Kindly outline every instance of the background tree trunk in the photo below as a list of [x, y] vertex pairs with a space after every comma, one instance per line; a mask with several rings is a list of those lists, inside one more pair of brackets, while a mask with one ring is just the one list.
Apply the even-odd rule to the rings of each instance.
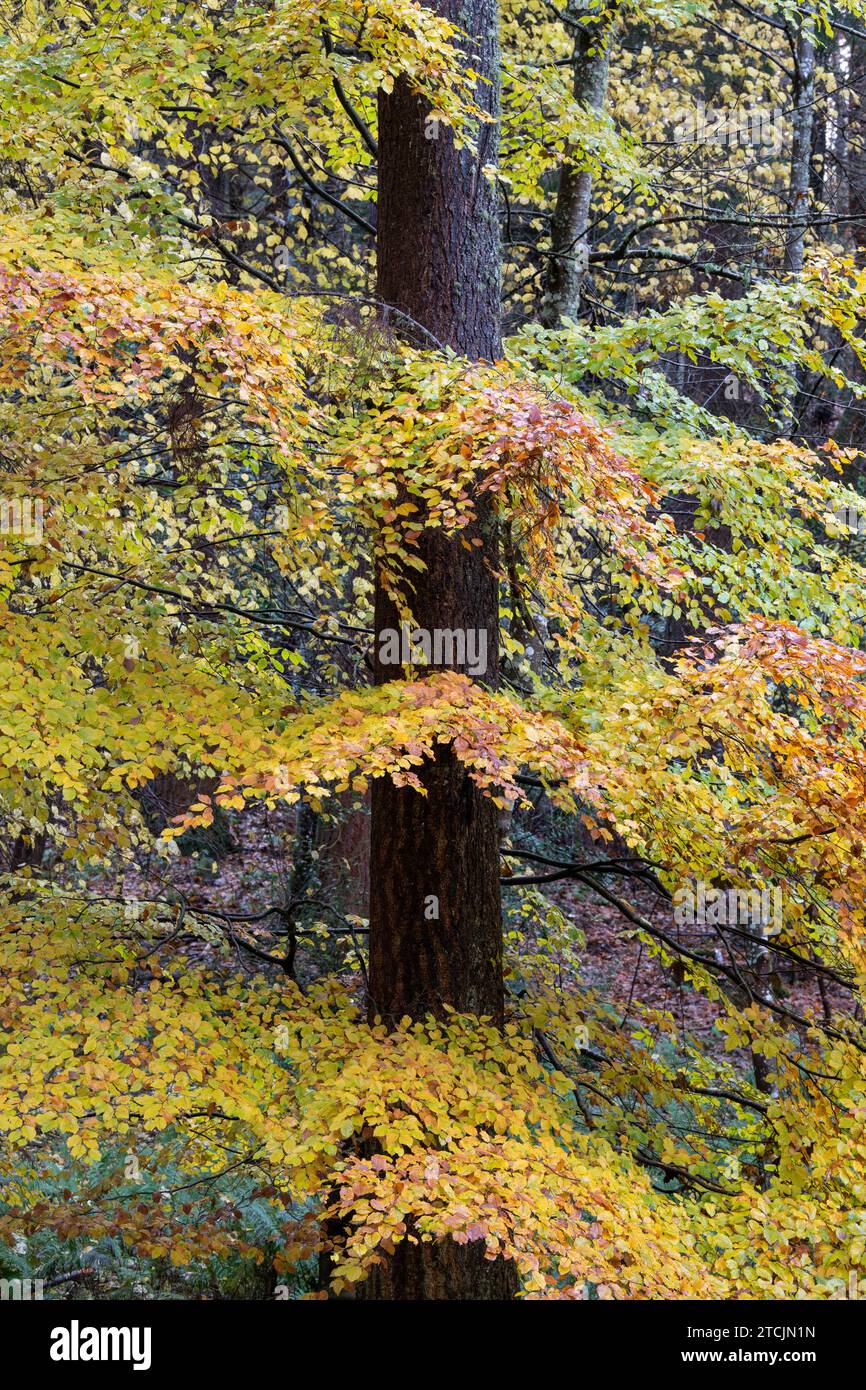
[[863, 220], [852, 223], [851, 238], [860, 248], [866, 243], [866, 39], [859, 36], [850, 36], [848, 155], [849, 213]]
[[[587, 268], [589, 248], [586, 239], [590, 217], [593, 177], [589, 170], [575, 168], [564, 159], [560, 169], [558, 192], [551, 225], [551, 251], [545, 275], [540, 317], [544, 326], [556, 328], [563, 316], [574, 318], [579, 311], [582, 288]], [[579, 103], [596, 112], [603, 110], [608, 88], [613, 21], [607, 20], [580, 28], [576, 33], [573, 52], [573, 95]], [[572, 4], [567, 11], [570, 23], [576, 24], [586, 17], [586, 9]]]
[[[794, 68], [791, 154], [788, 199], [790, 223], [785, 235], [783, 269], [793, 275], [799, 275], [804, 267], [805, 239], [809, 221], [813, 141], [816, 65], [814, 17], [808, 9], [800, 19], [794, 47]], [[795, 368], [793, 388], [782, 396], [774, 423], [780, 436], [789, 439], [797, 433], [799, 424], [798, 397], [802, 374]]]
[[793, 129], [789, 190], [789, 210], [793, 225], [788, 232], [785, 249], [785, 270], [797, 274], [803, 269], [805, 237], [809, 216], [810, 177], [814, 114], [816, 59], [814, 24], [811, 14], [807, 12], [803, 15], [797, 35], [792, 119]]

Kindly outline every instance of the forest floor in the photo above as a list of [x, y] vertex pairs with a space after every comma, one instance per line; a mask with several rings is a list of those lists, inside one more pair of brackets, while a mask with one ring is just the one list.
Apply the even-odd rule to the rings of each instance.
[[[240, 921], [288, 899], [294, 814], [286, 809], [253, 808], [231, 821], [230, 843], [210, 847], [205, 834], [191, 852], [165, 860], [154, 857], [140, 871], [128, 874], [123, 885], [126, 899], [145, 901], [168, 897], [207, 911], [227, 914], [235, 920], [222, 926], [237, 968], [244, 973], [260, 970], [263, 965], [239, 943], [245, 939], [271, 954], [282, 955], [286, 945], [277, 916], [251, 922]], [[632, 925], [616, 907], [600, 901], [579, 883], [560, 881], [542, 886], [545, 894], [585, 935], [580, 978], [619, 1014], [624, 1025], [638, 1017], [638, 1004], [667, 1013], [675, 1022], [684, 1043], [688, 1034], [711, 1053], [721, 1054], [724, 1040], [714, 1027], [719, 1010], [636, 936]], [[335, 926], [334, 908], [354, 915], [352, 930], [362, 934], [366, 886], [353, 880], [351, 858], [341, 858], [341, 830], [325, 826], [317, 862], [320, 869], [315, 895], [300, 917], [305, 934], [299, 936], [295, 975], [303, 985], [323, 969], [337, 970], [361, 995], [364, 977], [350, 959], [340, 971], [341, 950], [352, 949], [349, 927]], [[850, 1011], [850, 996], [830, 980], [821, 991], [816, 980], [779, 953], [771, 951], [769, 980], [775, 999], [798, 1016], [824, 1019]], [[691, 951], [729, 964], [743, 961], [744, 943], [722, 937], [711, 927], [676, 924], [671, 906], [646, 885], [629, 885], [628, 903], [653, 925]], [[187, 948], [199, 958], [218, 957], [213, 945], [194, 939]], [[745, 1053], [740, 1060], [745, 1074], [750, 1068]], [[357, 862], [358, 842], [350, 846]]]

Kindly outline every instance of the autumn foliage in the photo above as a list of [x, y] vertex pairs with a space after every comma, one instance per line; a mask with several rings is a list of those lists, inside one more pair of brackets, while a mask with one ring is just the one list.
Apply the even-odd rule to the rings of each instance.
[[[857, 449], [808, 440], [778, 425], [804, 372], [859, 394], [866, 279], [849, 247], [814, 248], [801, 271], [727, 301], [712, 289], [612, 326], [518, 324], [495, 364], [408, 341], [358, 284], [359, 267], [316, 253], [276, 284], [267, 227], [220, 225], [192, 150], [207, 135], [212, 179], [242, 129], [264, 188], [279, 152], [303, 140], [345, 181], [370, 167], [374, 107], [364, 94], [401, 77], [416, 83], [444, 128], [470, 141], [478, 112], [446, 22], [410, 0], [367, 5], [363, 45], [349, 61], [359, 5], [115, 6], [27, 7], [0, 50], [0, 92], [18, 82], [20, 105], [0, 119], [0, 143], [10, 170], [0, 215], [0, 489], [5, 509], [40, 501], [40, 528], [0, 527], [0, 828], [5, 854], [0, 920], [0, 1242], [83, 1241], [186, 1269], [237, 1257], [314, 1297], [356, 1289], [403, 1242], [482, 1242], [488, 1258], [513, 1261], [523, 1298], [834, 1297], [866, 1262], [866, 793], [866, 563], [838, 519], [859, 497], [848, 484]], [[301, 807], [335, 825], [383, 777], [424, 796], [421, 771], [446, 746], [502, 812], [507, 1004], [505, 1026], [451, 1011], [388, 1028], [365, 1009], [366, 918], [336, 901], [271, 900], [251, 873], [247, 913], [192, 891], [178, 868], [196, 836], [272, 824], [300, 845]], [[471, 535], [481, 499], [497, 521], [503, 682], [494, 689], [460, 671], [410, 667], [379, 686], [370, 679], [374, 574], [409, 624], [425, 535]], [[701, 1006], [688, 1020], [635, 995], [623, 1014], [589, 973], [585, 929], [592, 902], [615, 908], [622, 933]], [[663, 915], [684, 882], [784, 890], [784, 926], [777, 937], [676, 931]], [[651, 379], [650, 365], [675, 348], [740, 372], [764, 398], [774, 431], [716, 418]], [[504, 165], [515, 202], [526, 207], [559, 157], [522, 103], [531, 66], [506, 5]], [[583, 138], [597, 167], [637, 180], [641, 165], [628, 141], [573, 101], [553, 69], [545, 95], [567, 149]], [[545, 893], [544, 871], [566, 869], [585, 895], [571, 908]], [[147, 799], [162, 778], [185, 792], [160, 822]], [[533, 814], [555, 827], [564, 860], [538, 852]], [[244, 1203], [266, 1211], [266, 1236], [249, 1228]], [[779, 972], [799, 970], [796, 998]]]

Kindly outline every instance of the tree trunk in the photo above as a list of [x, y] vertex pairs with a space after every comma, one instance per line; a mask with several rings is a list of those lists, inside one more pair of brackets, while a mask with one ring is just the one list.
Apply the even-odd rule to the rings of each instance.
[[[587, 268], [589, 249], [586, 239], [590, 216], [593, 179], [590, 170], [575, 169], [566, 157], [561, 164], [558, 192], [551, 225], [551, 251], [545, 275], [540, 320], [547, 327], [556, 328], [563, 316], [575, 318], [579, 310], [582, 288]], [[611, 20], [580, 28], [576, 34], [573, 53], [573, 93], [576, 100], [592, 111], [600, 112], [604, 106], [609, 82], [610, 50], [613, 27]], [[575, 24], [587, 13], [573, 4], [567, 11], [568, 18]]]
[[803, 268], [805, 238], [809, 212], [810, 174], [814, 110], [816, 57], [814, 23], [808, 11], [802, 19], [797, 38], [794, 90], [793, 129], [789, 189], [789, 212], [792, 222], [787, 234], [785, 249], [785, 269], [797, 275]]
[[866, 38], [852, 36], [850, 40], [850, 66], [848, 146], [849, 213], [861, 220], [852, 224], [851, 238], [861, 248], [866, 242]]
[[[446, 1005], [501, 1021], [503, 1014], [502, 946], [497, 809], [476, 789], [449, 745], [420, 774], [427, 796], [379, 778], [372, 790], [369, 1014], [394, 1024], [404, 1017], [443, 1016]], [[402, 79], [379, 95], [378, 294], [394, 330], [421, 346], [445, 345], [472, 359], [494, 359], [500, 352], [500, 242], [495, 184], [482, 170], [496, 160], [497, 121], [479, 127], [476, 151], [457, 149], [449, 131], [430, 120], [427, 106]], [[488, 659], [487, 684], [496, 684], [498, 643], [497, 541], [492, 516], [482, 507], [477, 524], [464, 534], [484, 542], [469, 548], [432, 530], [421, 538], [426, 571], [413, 577], [412, 612], [418, 628], [486, 630]], [[382, 1299], [486, 1299], [510, 1296], [516, 1288], [511, 1264], [484, 1260], [483, 1246], [460, 1246], [448, 1240], [435, 1244], [400, 1244], [390, 1263], [369, 1278], [363, 1296]], [[430, 7], [466, 31], [466, 60], [480, 75], [476, 100], [493, 117], [499, 117], [499, 55], [496, 0], [434, 0]], [[392, 604], [379, 585], [376, 597], [376, 677], [379, 682], [404, 674], [400, 667], [378, 665], [380, 631], [401, 625]]]
[[[800, 21], [796, 39], [792, 123], [793, 128], [789, 183], [788, 208], [790, 222], [785, 232], [784, 269], [793, 275], [799, 275], [804, 265], [805, 239], [809, 218], [816, 65], [814, 21], [812, 14], [807, 10]], [[790, 438], [797, 432], [799, 422], [797, 409], [801, 375], [795, 367], [792, 386], [780, 399], [774, 423], [781, 437]]]
[[[836, 216], [843, 219], [850, 215], [849, 180], [849, 123], [851, 99], [850, 85], [851, 69], [850, 45], [845, 34], [836, 33], [833, 39], [830, 57], [831, 70], [835, 81], [835, 89], [833, 94], [834, 136], [831, 157], [831, 182], [833, 189], [832, 205]], [[843, 221], [835, 229], [835, 235], [848, 247], [851, 241], [850, 225]]]
[[[370, 1009], [386, 1019], [442, 1013], [444, 1005], [502, 1018], [503, 1001], [496, 808], [477, 791], [448, 747], [424, 772], [427, 797], [382, 779], [374, 787], [372, 811]], [[421, 344], [433, 339], [470, 358], [496, 358], [500, 349], [500, 247], [495, 187], [481, 170], [496, 157], [496, 124], [481, 126], [477, 153], [456, 148], [449, 130], [430, 128], [425, 105], [403, 80], [379, 96], [378, 294], [396, 329]], [[426, 571], [413, 577], [412, 614], [421, 628], [487, 630], [488, 684], [495, 684], [498, 641], [497, 543], [491, 516], [482, 508], [477, 524], [466, 535], [484, 542], [469, 548], [432, 530], [421, 538]], [[492, 114], [498, 113], [498, 49], [495, 0], [436, 0], [434, 8], [469, 31], [467, 60], [489, 81], [478, 85], [478, 100]], [[399, 627], [399, 617], [380, 586], [376, 594], [377, 680], [403, 674], [401, 668], [378, 666], [380, 631]], [[439, 898], [439, 920], [430, 917], [429, 897]]]

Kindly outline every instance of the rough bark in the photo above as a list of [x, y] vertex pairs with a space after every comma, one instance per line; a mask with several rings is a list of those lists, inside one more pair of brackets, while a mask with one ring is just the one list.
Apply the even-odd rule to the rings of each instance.
[[[426, 797], [381, 780], [374, 788], [372, 808], [370, 1011], [387, 1019], [442, 1012], [444, 1005], [502, 1017], [501, 937], [495, 807], [477, 791], [450, 750], [444, 748], [425, 774]], [[475, 151], [458, 149], [447, 129], [430, 130], [426, 105], [404, 82], [399, 80], [391, 93], [379, 95], [378, 293], [397, 330], [422, 344], [432, 338], [470, 358], [495, 358], [500, 346], [500, 249], [495, 187], [482, 168], [496, 158], [496, 124], [481, 126]], [[421, 539], [426, 571], [413, 580], [412, 611], [418, 627], [487, 630], [488, 684], [495, 684], [498, 645], [497, 548], [492, 518], [483, 509], [473, 533], [484, 544], [469, 548], [432, 530]], [[435, 8], [467, 31], [472, 64], [490, 81], [478, 85], [479, 100], [493, 116], [498, 110], [498, 52], [495, 0], [436, 0]], [[380, 586], [376, 598], [376, 635], [384, 628], [399, 628], [399, 618]], [[439, 921], [425, 917], [425, 902], [431, 895], [439, 898]], [[401, 667], [376, 667], [380, 682], [402, 674]]]
[[[589, 227], [593, 178], [589, 170], [577, 169], [565, 158], [560, 170], [558, 191], [551, 226], [551, 250], [546, 269], [540, 315], [541, 322], [548, 327], [556, 327], [564, 316], [574, 318], [579, 311], [582, 289], [588, 263], [587, 231]], [[576, 31], [573, 53], [573, 93], [577, 102], [597, 113], [603, 109], [608, 90], [612, 23], [585, 25]], [[569, 19], [576, 23], [586, 16], [586, 9], [573, 4], [567, 11]]]
[[[472, 782], [448, 745], [422, 773], [426, 796], [379, 779], [372, 792], [369, 1012], [393, 1024], [403, 1016], [443, 1015], [446, 1006], [502, 1020], [503, 989], [497, 810]], [[431, 122], [426, 104], [401, 80], [379, 98], [378, 294], [393, 330], [422, 346], [445, 345], [471, 359], [494, 359], [500, 351], [500, 245], [496, 188], [483, 169], [497, 158], [497, 122], [480, 126], [474, 150], [456, 148], [450, 131]], [[467, 547], [432, 530], [421, 539], [426, 571], [413, 578], [412, 612], [418, 628], [486, 630], [488, 659], [487, 684], [495, 684], [498, 641], [497, 541], [492, 516], [483, 508], [472, 532], [483, 545]], [[510, 1264], [483, 1260], [483, 1248], [446, 1241], [435, 1244], [400, 1244], [393, 1258], [368, 1279], [363, 1296], [379, 1299], [490, 1299], [512, 1295], [515, 1281]], [[431, 7], [464, 30], [467, 60], [481, 76], [476, 99], [495, 118], [499, 111], [499, 59], [495, 0], [435, 0]], [[382, 628], [399, 628], [399, 617], [380, 585], [376, 597], [376, 661]], [[404, 674], [399, 667], [376, 665], [379, 682]]]
[[[400, 78], [390, 93], [379, 92], [377, 287], [381, 301], [408, 316], [408, 322], [395, 317], [394, 326], [422, 344], [441, 343], [470, 358], [493, 359], [500, 351], [500, 238], [496, 189], [482, 169], [495, 161], [498, 148], [498, 120], [482, 125], [477, 133], [476, 150], [457, 149], [450, 130], [430, 120], [427, 104]], [[499, 117], [499, 51], [496, 0], [435, 0], [428, 6], [467, 31], [467, 56], [486, 81], [478, 84], [477, 102], [491, 117]]]

